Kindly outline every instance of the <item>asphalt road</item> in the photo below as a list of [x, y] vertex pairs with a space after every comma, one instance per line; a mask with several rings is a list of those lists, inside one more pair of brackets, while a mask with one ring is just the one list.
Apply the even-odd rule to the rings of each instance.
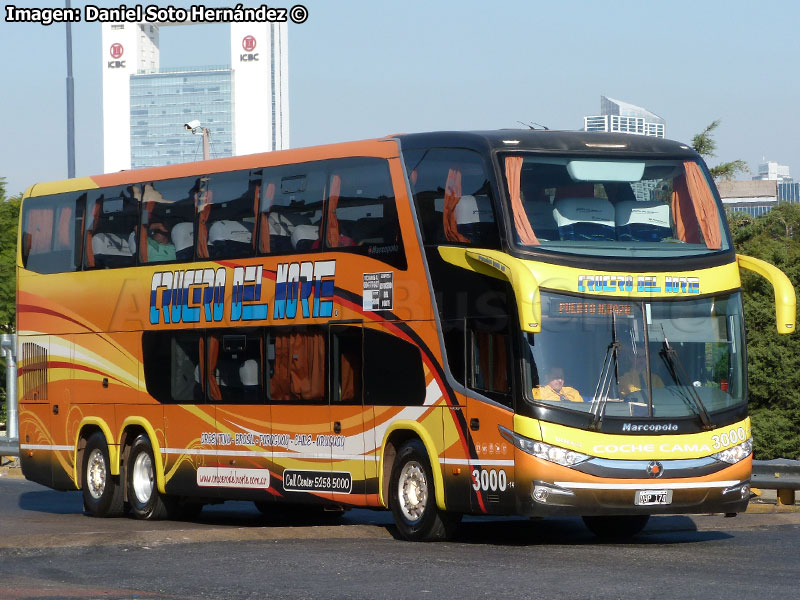
[[652, 518], [645, 532], [628, 544], [599, 544], [584, 528], [580, 519], [466, 519], [455, 542], [417, 545], [396, 539], [390, 513], [354, 510], [332, 524], [324, 520], [284, 523], [263, 517], [248, 503], [235, 502], [208, 508], [192, 522], [141, 522], [129, 518], [99, 519], [83, 516], [79, 492], [56, 492], [23, 480], [1, 477], [0, 488], [0, 600], [26, 598], [326, 598], [650, 598], [662, 600], [676, 598], [729, 599], [749, 595], [796, 598], [800, 576], [800, 513], [748, 514], [731, 519], [714, 516], [672, 516]]

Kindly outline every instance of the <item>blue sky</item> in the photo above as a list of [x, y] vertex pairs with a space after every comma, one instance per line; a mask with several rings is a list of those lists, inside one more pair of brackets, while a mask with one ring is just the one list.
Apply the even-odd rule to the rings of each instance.
[[[584, 115], [598, 113], [601, 94], [642, 106], [666, 119], [667, 137], [687, 142], [714, 119], [720, 119], [717, 156], [709, 164], [742, 158], [755, 170], [762, 157], [789, 165], [795, 178], [800, 180], [800, 34], [800, 2], [786, 1], [595, 1], [586, 0], [480, 2], [469, 0], [383, 2], [360, 0], [304, 0], [310, 15], [307, 23], [289, 26], [290, 136], [293, 147], [427, 130], [519, 127], [517, 121], [533, 121], [555, 129], [579, 129]], [[6, 178], [11, 195], [25, 190], [31, 183], [66, 178], [65, 26], [5, 23], [5, 3], [0, 22], [0, 111], [3, 135], [0, 147], [0, 175]], [[78, 176], [102, 173], [102, 130], [100, 25], [81, 23], [73, 25], [73, 65], [76, 93], [76, 170]], [[228, 63], [228, 27], [208, 26], [161, 30], [162, 67]], [[20, 1], [17, 6], [59, 7], [64, 3]], [[291, 6], [294, 2], [269, 2], [270, 6]], [[119, 6], [122, 2], [98, 2], [103, 7]], [[173, 1], [175, 7], [198, 3]], [[206, 5], [236, 4], [216, 0]]]

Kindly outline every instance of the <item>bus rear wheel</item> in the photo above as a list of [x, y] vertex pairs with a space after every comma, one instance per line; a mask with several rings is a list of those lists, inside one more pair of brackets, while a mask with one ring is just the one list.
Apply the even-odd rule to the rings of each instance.
[[606, 540], [623, 540], [631, 538], [642, 531], [646, 525], [649, 519], [649, 515], [622, 515], [618, 516], [584, 516], [583, 520], [588, 529], [599, 538]]
[[85, 510], [92, 516], [101, 517], [111, 517], [123, 515], [124, 505], [122, 490], [119, 479], [111, 474], [109, 453], [107, 443], [102, 433], [96, 431], [88, 438], [83, 452], [82, 469], [82, 491]]
[[154, 455], [151, 443], [146, 435], [142, 434], [135, 439], [130, 449], [126, 467], [127, 495], [131, 510], [136, 518], [144, 520], [156, 520], [168, 518], [174, 499], [163, 496], [157, 489], [155, 463]]
[[402, 537], [410, 541], [438, 541], [448, 539], [454, 533], [461, 516], [442, 512], [436, 505], [433, 474], [424, 445], [418, 440], [410, 440], [400, 447], [391, 472], [389, 502], [398, 530]]

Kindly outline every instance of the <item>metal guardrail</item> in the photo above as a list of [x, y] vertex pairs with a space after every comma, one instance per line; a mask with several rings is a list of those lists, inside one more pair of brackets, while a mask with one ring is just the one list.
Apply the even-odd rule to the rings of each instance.
[[783, 490], [800, 490], [800, 461], [784, 459], [780, 459], [761, 461], [757, 460], [753, 461], [753, 471], [751, 481], [752, 488]]

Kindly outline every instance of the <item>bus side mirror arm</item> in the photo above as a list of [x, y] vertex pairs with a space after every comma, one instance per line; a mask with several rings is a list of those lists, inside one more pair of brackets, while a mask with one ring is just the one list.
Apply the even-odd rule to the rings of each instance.
[[782, 271], [765, 261], [744, 255], [737, 254], [737, 261], [740, 268], [752, 271], [760, 275], [769, 281], [773, 287], [775, 296], [777, 330], [779, 334], [789, 334], [794, 332], [796, 327], [796, 298], [794, 289], [790, 280]]
[[516, 298], [519, 320], [522, 331], [533, 333], [541, 333], [541, 301], [538, 283], [530, 269], [525, 262], [497, 250], [469, 249], [454, 247], [439, 247], [439, 253], [445, 261], [456, 266], [499, 279], [507, 280], [511, 285]]

